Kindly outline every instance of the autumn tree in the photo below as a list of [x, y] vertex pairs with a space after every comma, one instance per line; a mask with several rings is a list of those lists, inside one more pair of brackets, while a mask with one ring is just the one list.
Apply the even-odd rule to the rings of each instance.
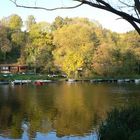
[[3, 56], [3, 60], [6, 61], [6, 59], [7, 53], [11, 51], [11, 43], [9, 39], [8, 40], [7, 32], [7, 28], [2, 25], [0, 27], [0, 51], [2, 52]]
[[20, 30], [22, 26], [23, 23], [21, 17], [15, 14], [14, 14], [10, 16], [9, 15], [9, 19], [8, 23], [9, 21], [9, 26], [11, 29]]
[[28, 40], [25, 47], [24, 51], [24, 55], [21, 57], [24, 57], [26, 63], [34, 67], [35, 73], [37, 68], [41, 67], [51, 69], [49, 68], [53, 65], [52, 62], [52, 53], [51, 53], [53, 49], [52, 40], [52, 36], [50, 28], [50, 24], [46, 22], [40, 22], [32, 25], [29, 32]]
[[[21, 50], [22, 48], [25, 44], [25, 33], [21, 30], [23, 23], [23, 22], [20, 16], [15, 14], [13, 14], [7, 17], [2, 18], [0, 22], [2, 26], [6, 28], [5, 36], [6, 36], [9, 42], [8, 44], [10, 44], [10, 49], [8, 49], [8, 53], [6, 53], [7, 57], [6, 56], [7, 61], [12, 62], [17, 62], [17, 60], [20, 56]], [[8, 43], [4, 43], [5, 45], [4, 44], [5, 48], [7, 46], [6, 44]]]
[[[54, 51], [55, 62], [61, 69], [63, 71], [70, 77], [75, 78], [77, 77], [78, 70], [86, 71], [88, 69], [87, 65], [91, 65], [91, 61], [93, 53], [97, 46], [97, 44], [95, 44], [95, 39], [96, 41], [98, 37], [97, 37], [95, 32], [94, 31], [95, 26], [89, 26], [88, 21], [85, 19], [73, 19], [73, 21], [71, 24], [63, 26], [63, 27], [59, 29], [54, 32], [54, 43], [56, 47], [56, 48]], [[85, 22], [78, 22], [80, 21], [84, 20], [83, 21]]]
[[[130, 31], [132, 32], [125, 33], [122, 37], [121, 45], [122, 47], [124, 61], [125, 60], [127, 61], [125, 62], [124, 63], [125, 66], [123, 67], [129, 69], [126, 71], [130, 70], [130, 72], [128, 73], [134, 72], [132, 73], [139, 74], [140, 74], [140, 52], [139, 54], [140, 50], [140, 38], [138, 34], [134, 31]], [[127, 65], [128, 64], [130, 65]]]
[[106, 77], [106, 76], [110, 77], [111, 76], [130, 76], [138, 75], [140, 72], [140, 66], [139, 62], [140, 58], [139, 47], [139, 35], [134, 31], [123, 34], [112, 33], [112, 32], [105, 30], [103, 30], [103, 37], [102, 41], [100, 45], [97, 49], [93, 57], [93, 67], [95, 74]]
[[34, 25], [36, 22], [35, 17], [33, 15], [29, 15], [27, 18], [26, 22], [25, 20], [26, 30], [29, 31], [30, 30], [32, 25]]
[[93, 57], [93, 65], [94, 73], [101, 76], [106, 77], [110, 76], [114, 76], [114, 75], [114, 74], [118, 74], [116, 75], [115, 76], [119, 75], [120, 74], [120, 70], [122, 67], [121, 54], [120, 50], [111, 44], [109, 44], [103, 43], [105, 44], [101, 44], [96, 51], [95, 55]]
[[53, 22], [51, 26], [52, 26], [52, 30], [55, 30], [62, 27], [65, 23], [64, 24], [64, 19], [62, 17], [58, 16], [59, 17], [56, 17], [54, 22]]
[[21, 18], [21, 17], [16, 14], [13, 14], [7, 17], [2, 18], [1, 20], [1, 24], [5, 26], [6, 27], [10, 28], [12, 30], [21, 30], [22, 24], [23, 26], [23, 22]]
[[26, 30], [22, 32], [22, 19], [17, 15], [14, 14], [7, 17], [2, 18], [0, 21], [0, 63], [14, 63], [27, 64], [32, 66], [40, 72], [45, 72], [49, 73], [57, 70], [58, 71], [66, 73], [68, 77], [75, 78], [92, 77], [96, 74], [102, 76], [117, 76], [121, 75], [125, 76], [134, 75], [140, 75], [140, 38], [136, 31], [133, 31], [122, 34], [115, 33], [103, 28], [100, 24], [96, 22], [92, 22], [85, 18], [67, 18], [57, 17], [52, 24], [46, 22], [42, 22], [36, 23], [34, 16], [29, 16], [26, 21]]

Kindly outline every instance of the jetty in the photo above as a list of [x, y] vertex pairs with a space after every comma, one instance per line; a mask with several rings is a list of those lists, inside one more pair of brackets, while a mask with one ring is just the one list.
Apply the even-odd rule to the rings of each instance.
[[15, 85], [19, 85], [28, 84], [32, 82], [31, 80], [15, 80], [10, 82], [12, 83], [10, 84]]
[[91, 79], [90, 82], [93, 83], [102, 83], [100, 82], [109, 83], [140, 83], [140, 79]]

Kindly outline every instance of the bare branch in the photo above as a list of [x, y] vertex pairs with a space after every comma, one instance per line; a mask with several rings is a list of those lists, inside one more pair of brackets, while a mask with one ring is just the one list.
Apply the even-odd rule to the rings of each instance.
[[[121, 0], [119, 0], [120, 3], [124, 6], [126, 6], [123, 8], [130, 8], [127, 10], [129, 10], [131, 7], [133, 11], [130, 15], [129, 12], [129, 11], [127, 12], [120, 7], [118, 8], [114, 8], [113, 5], [111, 5], [108, 1], [102, 0], [74, 0], [72, 1], [79, 2], [79, 4], [72, 6], [65, 7], [65, 6], [58, 7], [52, 8], [40, 7], [35, 5], [35, 6], [22, 5], [17, 2], [17, 0], [9, 0], [13, 3], [18, 7], [26, 8], [39, 9], [50, 11], [61, 9], [71, 9], [79, 7], [84, 4], [85, 5], [89, 5], [89, 6], [104, 10], [115, 14], [121, 17], [130, 23], [136, 30], [140, 35], [140, 21], [139, 17], [140, 13], [140, 1], [138, 0], [132, 0], [134, 1], [134, 5], [131, 5], [126, 3]], [[135, 15], [133, 15], [133, 12], [135, 12]], [[137, 16], [137, 17], [134, 16], [138, 15]]]
[[117, 11], [119, 10], [113, 8], [111, 5], [107, 4], [102, 0], [98, 0], [98, 2], [103, 2], [101, 3], [105, 5], [104, 6], [102, 5], [101, 5], [87, 1], [85, 1], [87, 0], [83, 1], [83, 3], [91, 6], [94, 7], [108, 11], [120, 16], [121, 17], [129, 22], [136, 30], [140, 35], [140, 29], [138, 25], [136, 23], [140, 24], [140, 19], [138, 19], [134, 17], [133, 16], [121, 11]]
[[35, 6], [19, 5], [17, 2], [17, 0], [9, 0], [16, 5], [16, 7], [26, 8], [31, 9], [29, 8], [36, 9], [50, 11], [52, 11], [62, 9], [73, 9], [81, 6], [82, 5], [83, 5], [82, 1], [81, 3], [74, 6], [64, 7], [48, 8]]
[[[108, 4], [105, 4], [105, 6], [96, 4], [85, 0], [84, 2], [83, 0], [83, 4], [86, 4], [91, 6], [94, 7], [105, 10], [120, 16], [126, 20], [131, 20], [140, 24], [140, 20], [124, 12], [120, 11], [117, 11], [119, 10], [112, 8], [114, 7], [110, 7], [112, 6]], [[103, 0], [99, 0], [97, 1], [101, 1]]]
[[118, 1], [127, 7], [129, 7], [134, 8], [134, 4], [133, 6], [126, 3], [120, 0]]
[[134, 8], [136, 14], [138, 18], [140, 18], [139, 15], [139, 14], [136, 8]]
[[138, 0], [134, 0], [135, 2], [135, 7], [139, 13], [140, 15], [140, 1]]
[[96, 1], [102, 4], [107, 7], [111, 7], [112, 6], [108, 3], [102, 0], [98, 0]]

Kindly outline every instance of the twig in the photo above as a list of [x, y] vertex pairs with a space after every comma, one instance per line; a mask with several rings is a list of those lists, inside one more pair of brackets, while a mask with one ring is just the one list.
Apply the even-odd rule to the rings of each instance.
[[19, 5], [17, 2], [17, 0], [10, 0], [11, 2], [15, 4], [16, 7], [26, 8], [31, 9], [29, 8], [36, 9], [50, 11], [52, 11], [62, 9], [73, 9], [81, 6], [82, 5], [83, 5], [82, 1], [81, 3], [74, 6], [64, 7], [48, 8], [36, 6], [31, 6], [23, 5]]
[[120, 0], [118, 1], [128, 7], [133, 7], [134, 9], [135, 6], [130, 5]]

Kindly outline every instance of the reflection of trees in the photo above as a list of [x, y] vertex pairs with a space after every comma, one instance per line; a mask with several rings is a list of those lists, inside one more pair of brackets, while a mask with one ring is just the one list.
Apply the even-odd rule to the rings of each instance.
[[61, 93], [56, 95], [56, 101], [55, 103], [58, 110], [57, 118], [54, 124], [54, 126], [59, 136], [60, 135], [82, 135], [89, 132], [92, 129], [93, 125], [92, 123], [94, 118], [94, 113], [92, 109], [91, 111], [85, 103], [85, 94], [82, 92], [81, 87], [75, 85], [75, 86], [68, 88], [70, 87], [64, 86], [62, 89]]
[[0, 111], [0, 125], [2, 129], [4, 129], [8, 126], [10, 126], [11, 122], [10, 121], [12, 114], [11, 109], [7, 106], [6, 105], [2, 107]]
[[[1, 99], [2, 97], [4, 101], [0, 106], [1, 109], [0, 126], [3, 131], [3, 129], [8, 130], [9, 127], [12, 134], [12, 137], [17, 138], [21, 136], [21, 122], [25, 119], [30, 122], [30, 133], [33, 138], [36, 131], [43, 132], [45, 133], [50, 131], [55, 128], [58, 136], [71, 135], [82, 135], [89, 132], [91, 129], [97, 125], [100, 119], [104, 117], [106, 108], [108, 108], [109, 99], [105, 95], [95, 94], [99, 92], [103, 92], [104, 89], [93, 87], [93, 89], [88, 87], [83, 87], [83, 85], [79, 85], [75, 84], [69, 85], [64, 84], [54, 90], [50, 89], [37, 88], [15, 87], [12, 89], [10, 88], [6, 91], [11, 93], [6, 96], [2, 96], [0, 93]], [[96, 92], [93, 94], [91, 93]]]
[[57, 109], [58, 113], [57, 112], [57, 117], [54, 123], [54, 128], [56, 129], [57, 133], [59, 136], [70, 135], [82, 135], [89, 132], [90, 131], [95, 128], [97, 128], [97, 126], [102, 119], [105, 119], [106, 115], [106, 112], [113, 107], [113, 104], [112, 95], [108, 95], [110, 91], [110, 87], [107, 85], [91, 85], [87, 84], [83, 83], [85, 84], [73, 84], [69, 86], [63, 85], [63, 87], [61, 87], [61, 91], [58, 92], [60, 93], [56, 95], [55, 105]]
[[7, 93], [7, 96], [4, 95], [5, 93], [2, 91], [0, 95], [1, 99], [0, 106], [0, 129], [8, 131], [9, 135], [10, 135], [15, 138], [17, 138], [21, 137], [21, 132], [22, 134], [21, 128], [21, 124], [23, 120], [26, 120], [30, 122], [30, 131], [31, 135], [35, 134], [36, 131], [44, 132], [48, 132], [52, 129], [51, 126], [51, 121], [47, 116], [47, 114], [45, 110], [40, 106], [39, 105], [37, 96], [36, 89], [33, 88], [29, 89], [21, 87], [16, 87], [13, 89], [12, 90], [9, 86], [8, 88]]
[[[0, 87], [0, 133], [3, 134], [12, 136], [13, 138], [17, 138], [21, 137], [22, 130], [21, 129], [21, 124], [23, 120], [30, 122], [30, 128], [29, 132], [31, 137], [35, 137], [35, 133], [37, 132], [47, 133], [53, 130], [56, 130], [57, 136], [76, 135], [83, 135], [89, 132], [93, 129], [97, 127], [101, 119], [104, 119], [106, 115], [106, 111], [107, 111], [117, 103], [117, 107], [121, 101], [121, 106], [127, 96], [121, 95], [117, 95], [110, 93], [110, 88], [112, 89], [118, 90], [118, 87], [111, 85], [112, 86], [100, 84], [81, 84], [75, 83], [77, 84], [64, 84], [57, 86], [58, 85], [45, 87], [32, 87], [16, 86], [13, 88], [7, 86], [5, 89]], [[123, 100], [120, 100], [120, 96], [123, 96]], [[119, 97], [119, 103], [117, 100]], [[132, 99], [130, 103], [134, 101]], [[134, 94], [133, 97], [136, 98]]]
[[[44, 102], [43, 106], [40, 102], [44, 101], [42, 100], [40, 100], [39, 95], [43, 93], [41, 91], [36, 89], [37, 88], [32, 89], [31, 87], [32, 90], [27, 93], [24, 98], [24, 104], [26, 101], [26, 106], [25, 108], [23, 104], [24, 110], [24, 115], [27, 120], [28, 122], [29, 120], [30, 126], [30, 132], [31, 136], [34, 136], [36, 132], [36, 131], [43, 132], [47, 133], [48, 132], [52, 129], [52, 123], [47, 114], [47, 108], [44, 108], [45, 104]], [[42, 95], [44, 100], [47, 99], [43, 96], [46, 96], [44, 95], [46, 94]], [[20, 98], [23, 99], [23, 97]], [[27, 96], [28, 98], [28, 99], [26, 98]], [[22, 92], [21, 94], [23, 94]]]
[[89, 89], [88, 87], [90, 86], [88, 85], [83, 85], [84, 87], [83, 86], [83, 91], [86, 90], [85, 93], [86, 93], [85, 96], [85, 103], [90, 110], [90, 111], [94, 112], [94, 122], [98, 122], [99, 123], [98, 121], [104, 119], [106, 114], [106, 110], [107, 112], [110, 106], [111, 108], [110, 102], [111, 100], [109, 96], [106, 95], [110, 92], [109, 91], [108, 86], [102, 85], [91, 85]]

